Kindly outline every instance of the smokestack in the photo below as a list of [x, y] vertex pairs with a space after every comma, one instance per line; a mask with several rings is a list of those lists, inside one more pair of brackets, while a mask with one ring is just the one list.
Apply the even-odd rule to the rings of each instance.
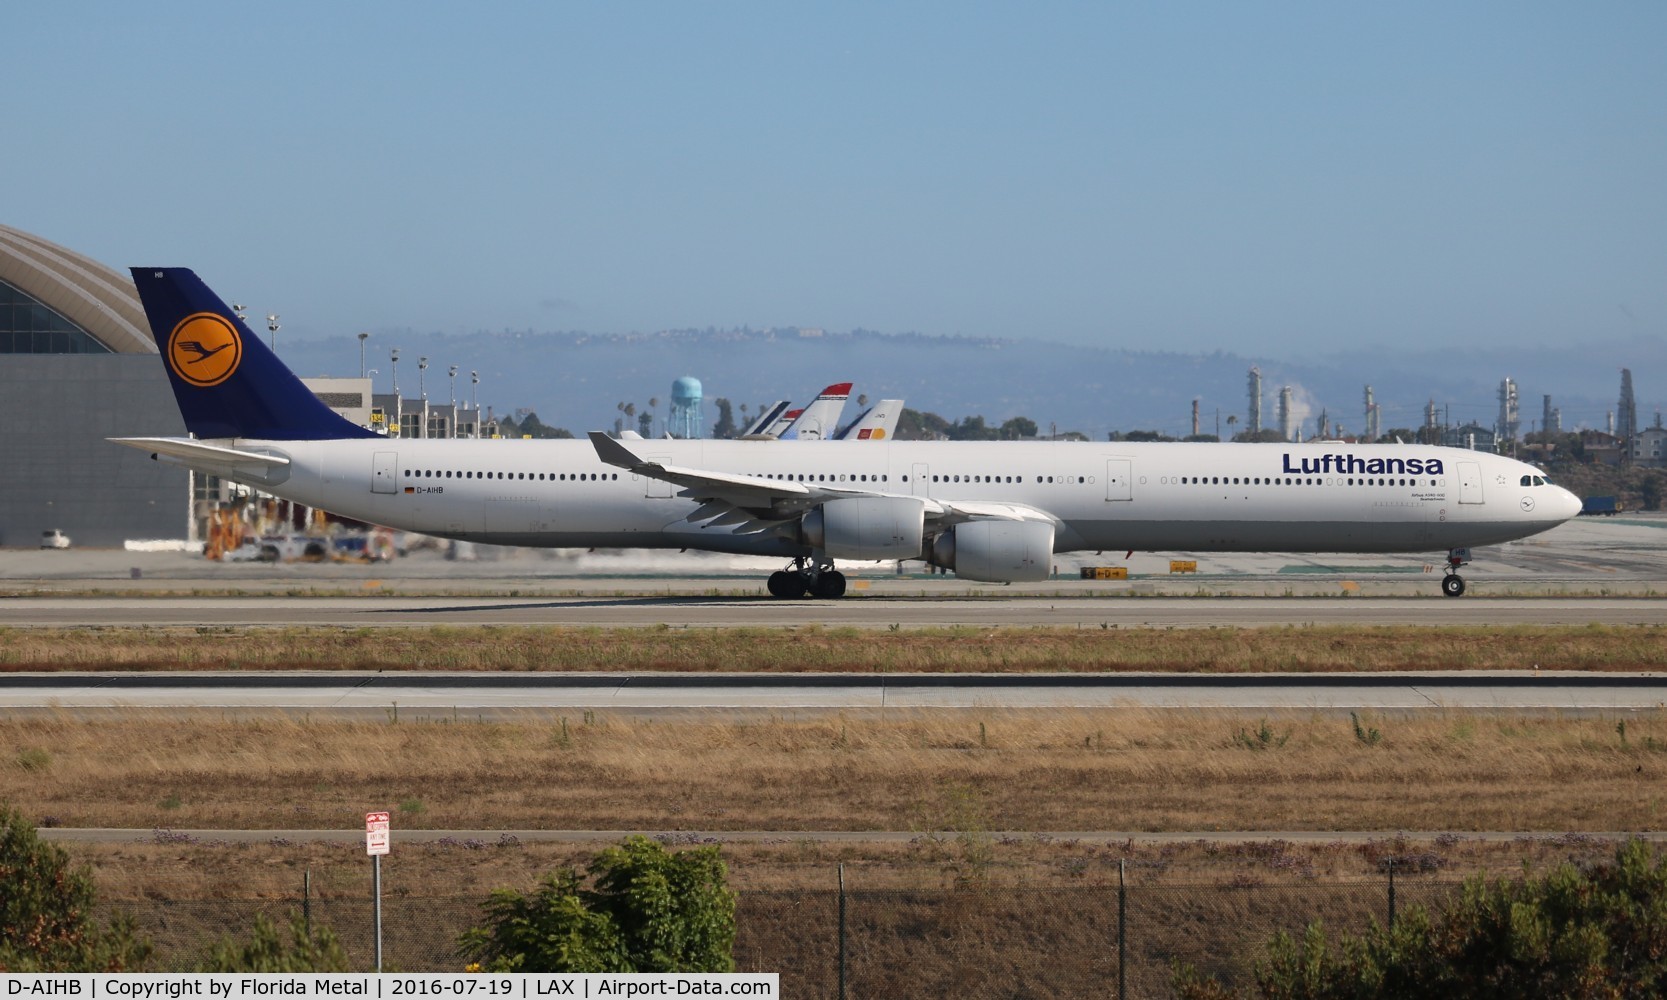
[[1252, 367], [1249, 372], [1248, 389], [1249, 404], [1248, 417], [1248, 432], [1251, 440], [1255, 440], [1260, 433], [1262, 428], [1261, 402], [1262, 398], [1262, 384], [1261, 373], [1258, 367]]
[[1638, 430], [1636, 405], [1633, 392], [1631, 369], [1623, 368], [1621, 372], [1621, 387], [1616, 422], [1613, 433], [1629, 445]]

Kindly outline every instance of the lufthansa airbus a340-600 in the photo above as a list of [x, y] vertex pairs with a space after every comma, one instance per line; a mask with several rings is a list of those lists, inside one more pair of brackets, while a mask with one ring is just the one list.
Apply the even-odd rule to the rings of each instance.
[[1046, 580], [1054, 553], [1087, 550], [1127, 551], [1448, 553], [1443, 593], [1460, 596], [1466, 587], [1458, 573], [1473, 547], [1528, 537], [1576, 516], [1581, 501], [1521, 461], [1467, 450], [1406, 444], [1213, 444], [1209, 443], [643, 440], [623, 443], [596, 432], [583, 441], [392, 439], [353, 424], [324, 406], [191, 270], [179, 268], [134, 268], [133, 275], [190, 436], [112, 439], [173, 462], [361, 521], [453, 539], [518, 546], [680, 548], [781, 557], [785, 566], [767, 580], [774, 596], [840, 598], [846, 587], [835, 561], [922, 560], [977, 582]]

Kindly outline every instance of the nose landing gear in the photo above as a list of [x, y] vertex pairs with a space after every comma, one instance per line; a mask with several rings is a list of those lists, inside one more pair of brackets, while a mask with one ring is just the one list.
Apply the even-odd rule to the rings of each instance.
[[1458, 572], [1460, 568], [1470, 562], [1470, 552], [1468, 548], [1456, 548], [1449, 551], [1447, 558], [1447, 570], [1441, 585], [1443, 594], [1448, 597], [1458, 597], [1464, 595], [1466, 588], [1465, 582]]
[[846, 579], [843, 574], [834, 569], [832, 563], [799, 557], [795, 560], [792, 568], [772, 573], [767, 581], [767, 589], [772, 596], [779, 599], [798, 599], [808, 595], [820, 599], [837, 599], [843, 597], [846, 591]]

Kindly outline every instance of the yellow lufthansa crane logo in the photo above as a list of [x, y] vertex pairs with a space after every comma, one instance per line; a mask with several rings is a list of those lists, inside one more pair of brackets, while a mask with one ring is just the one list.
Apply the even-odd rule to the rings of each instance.
[[211, 387], [222, 383], [236, 371], [241, 360], [242, 342], [237, 330], [228, 320], [216, 314], [204, 312], [188, 316], [177, 324], [169, 338], [167, 354], [170, 367], [179, 378], [197, 387]]

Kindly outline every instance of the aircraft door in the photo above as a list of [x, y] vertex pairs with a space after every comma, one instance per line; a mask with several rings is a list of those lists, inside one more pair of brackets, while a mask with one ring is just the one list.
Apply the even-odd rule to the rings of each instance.
[[397, 490], [397, 453], [392, 451], [378, 451], [373, 454], [373, 469], [371, 487], [373, 493], [394, 494]]
[[925, 464], [913, 464], [911, 471], [911, 493], [916, 496], [930, 497], [929, 465]]
[[1459, 502], [1463, 504], [1480, 504], [1484, 502], [1481, 466], [1476, 462], [1459, 461], [1457, 465], [1460, 491]]
[[1108, 459], [1106, 477], [1106, 501], [1132, 501], [1132, 459]]

